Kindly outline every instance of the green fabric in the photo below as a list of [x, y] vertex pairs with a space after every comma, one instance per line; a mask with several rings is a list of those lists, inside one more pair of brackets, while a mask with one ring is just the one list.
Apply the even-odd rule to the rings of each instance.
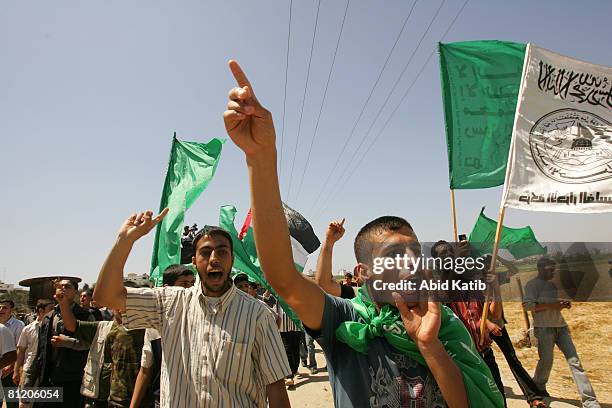
[[162, 194], [160, 206], [160, 211], [168, 206], [169, 212], [157, 227], [151, 263], [151, 279], [155, 281], [156, 286], [162, 286], [163, 272], [169, 265], [180, 263], [180, 238], [182, 234], [185, 212], [206, 188], [213, 177], [219, 161], [224, 140], [214, 138], [207, 144], [201, 143], [180, 141], [173, 137], [170, 159]]
[[[425, 366], [425, 361], [414, 341], [407, 334], [399, 312], [396, 308], [390, 305], [384, 305], [379, 313], [364, 287], [360, 287], [356, 297], [351, 300], [353, 307], [364, 322], [346, 321], [340, 324], [336, 331], [336, 336], [338, 340], [345, 343], [355, 350], [361, 353], [367, 353], [370, 341], [376, 337], [383, 337], [398, 351]], [[439, 334], [439, 338], [445, 349], [458, 367], [462, 374], [470, 406], [474, 408], [487, 407], [504, 407], [503, 398], [496, 385], [488, 368], [477, 351], [468, 331], [460, 320], [445, 306], [441, 306], [441, 324]]]
[[[540, 244], [535, 237], [533, 230], [528, 226], [521, 228], [511, 228], [502, 226], [501, 238], [499, 248], [508, 250], [515, 259], [520, 259], [534, 255], [545, 254], [548, 250]], [[472, 256], [481, 256], [493, 252], [497, 222], [485, 216], [483, 207], [469, 237], [469, 241], [472, 248]]]
[[242, 241], [238, 238], [239, 234], [235, 227], [234, 221], [237, 211], [235, 207], [230, 205], [220, 207], [219, 226], [229, 232], [232, 239], [234, 258], [233, 269], [246, 274], [250, 281], [256, 282], [268, 290], [274, 295], [284, 311], [298, 327], [302, 327], [301, 322], [295, 313], [274, 290], [266, 280], [262, 271], [257, 254], [254, 237], [253, 230], [250, 226]]
[[441, 80], [448, 154], [450, 189], [473, 189], [497, 186], [504, 183], [508, 155], [525, 53], [526, 44], [500, 41], [471, 41], [439, 44]]

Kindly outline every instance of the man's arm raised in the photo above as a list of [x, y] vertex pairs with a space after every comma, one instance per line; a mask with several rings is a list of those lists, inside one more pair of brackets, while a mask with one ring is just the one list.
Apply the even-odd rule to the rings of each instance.
[[341, 239], [344, 234], [345, 230], [343, 226], [345, 219], [340, 220], [342, 221], [334, 221], [330, 223], [326, 232], [325, 240], [321, 248], [317, 262], [315, 277], [315, 282], [326, 292], [334, 296], [339, 297], [341, 296], [341, 289], [340, 284], [333, 279], [332, 272], [333, 247], [338, 240]]
[[140, 238], [145, 235], [162, 220], [168, 212], [168, 208], [165, 208], [157, 217], [153, 218], [153, 212], [149, 211], [133, 214], [124, 222], [119, 231], [117, 239], [105, 261], [101, 269], [95, 288], [93, 298], [99, 305], [116, 309], [125, 310], [126, 298], [126, 293], [123, 281], [124, 266], [130, 253], [134, 243]]
[[224, 119], [227, 132], [235, 144], [245, 152], [251, 191], [251, 203], [255, 241], [261, 266], [267, 280], [275, 290], [295, 311], [305, 325], [314, 330], [320, 329], [324, 306], [324, 292], [313, 282], [303, 277], [294, 267], [287, 223], [282, 207], [277, 171], [275, 137], [272, 115], [259, 103], [247, 78], [236, 61], [231, 60], [228, 65], [239, 86], [230, 90], [227, 109], [224, 113]]

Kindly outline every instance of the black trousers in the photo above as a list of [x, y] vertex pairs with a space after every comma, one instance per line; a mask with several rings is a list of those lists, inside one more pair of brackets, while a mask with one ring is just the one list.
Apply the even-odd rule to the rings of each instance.
[[298, 369], [300, 360], [300, 343], [302, 335], [302, 331], [292, 331], [288, 332], [280, 332], [281, 336], [285, 349], [291, 371], [294, 377], [297, 373]]
[[41, 387], [61, 387], [63, 390], [63, 402], [59, 403], [53, 403], [49, 402], [41, 403], [35, 403], [34, 407], [39, 408], [79, 408], [83, 407], [84, 403], [84, 399], [80, 393], [81, 381], [77, 382], [70, 382], [59, 385], [60, 384], [51, 384], [41, 385]]
[[506, 399], [504, 389], [504, 387], [498, 365], [497, 365], [493, 351], [491, 348], [489, 348], [480, 354], [489, 368], [492, 374], [494, 380], [498, 388], [504, 399], [504, 406], [507, 407]]
[[[6, 392], [6, 388], [14, 388], [18, 386], [13, 382], [12, 377], [12, 373], [1, 379], [1, 381], [5, 394]], [[18, 408], [19, 404], [18, 402], [6, 402], [7, 408]], [[2, 403], [0, 398], [0, 407]]]
[[531, 377], [527, 372], [516, 355], [514, 348], [509, 335], [505, 327], [502, 327], [502, 336], [495, 336], [491, 333], [491, 338], [498, 346], [504, 355], [505, 358], [513, 375], [526, 398], [528, 402], [536, 400], [543, 400], [544, 398], [549, 396], [547, 392], [540, 390]]

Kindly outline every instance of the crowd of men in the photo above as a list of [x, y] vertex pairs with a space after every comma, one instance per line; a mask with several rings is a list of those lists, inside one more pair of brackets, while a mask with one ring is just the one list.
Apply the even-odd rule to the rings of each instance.
[[[296, 271], [278, 184], [274, 127], [270, 113], [256, 100], [252, 87], [236, 62], [230, 61], [230, 68], [239, 85], [231, 90], [224, 120], [229, 136], [245, 154], [249, 175], [254, 234], [260, 263], [266, 281], [278, 298], [243, 274], [231, 277], [234, 260], [232, 236], [222, 228], [207, 226], [196, 232], [186, 227], [183, 247], [192, 249], [191, 266], [173, 265], [164, 272], [162, 288], [138, 287], [124, 280], [124, 266], [134, 245], [163, 219], [168, 209], [156, 216], [150, 211], [133, 214], [121, 225], [116, 240], [103, 265], [93, 292], [78, 292], [78, 284], [68, 279], [57, 282], [54, 301], [38, 301], [33, 320], [26, 327], [12, 316], [13, 302], [0, 302], [0, 357], [3, 387], [63, 387], [63, 403], [36, 402], [34, 406], [93, 407], [290, 407], [287, 389], [292, 389], [300, 361], [315, 375], [318, 370], [314, 353], [315, 340], [324, 351], [335, 407], [506, 407], [504, 387], [491, 343], [497, 342], [530, 406], [544, 407], [555, 344], [566, 356], [584, 407], [600, 407], [582, 366], [560, 310], [571, 308], [571, 302], [560, 300], [552, 280], [556, 266], [553, 260], [544, 256], [537, 264], [537, 276], [526, 285], [524, 305], [532, 311], [540, 358], [533, 378], [520, 363], [504, 326], [503, 304], [497, 295], [489, 303], [483, 298], [453, 296], [443, 302], [413, 298], [403, 293], [392, 293], [392, 300], [382, 302], [372, 295], [373, 259], [417, 251], [421, 247], [414, 229], [403, 217], [381, 216], [362, 227], [354, 239], [356, 267], [341, 283], [332, 278], [333, 247], [344, 235], [344, 220], [330, 222], [318, 259], [314, 280]], [[444, 259], [462, 257], [469, 243], [453, 244], [441, 240], [431, 248], [431, 257]], [[490, 289], [498, 293], [500, 282], [496, 275], [486, 275]], [[489, 307], [484, 336], [479, 332], [484, 308]], [[18, 405], [31, 406], [25, 398]], [[439, 270], [441, 276], [454, 270]], [[513, 265], [500, 260], [511, 271]]]

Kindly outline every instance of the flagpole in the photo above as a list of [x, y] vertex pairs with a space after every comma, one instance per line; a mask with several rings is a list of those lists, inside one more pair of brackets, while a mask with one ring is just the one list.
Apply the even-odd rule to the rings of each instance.
[[[529, 334], [530, 324], [529, 317], [527, 312], [523, 304], [521, 303], [521, 307], [523, 315], [525, 325], [525, 329]], [[519, 276], [517, 274], [516, 279], [516, 280], [519, 290], [520, 297], [522, 303], [524, 298], [524, 294], [521, 280]]]
[[[495, 235], [495, 239], [491, 263], [489, 271], [490, 274], [495, 274], [497, 257], [502, 230], [505, 213], [505, 207], [501, 207]], [[487, 290], [483, 310], [480, 328], [480, 345], [484, 344], [484, 338], [486, 327], [486, 321], [488, 317], [489, 308], [490, 302], [490, 292], [488, 288]]]
[[454, 235], [454, 239], [455, 243], [458, 243], [458, 232], [456, 214], [455, 198], [454, 189], [450, 189], [451, 195], [452, 216], [453, 221]]

